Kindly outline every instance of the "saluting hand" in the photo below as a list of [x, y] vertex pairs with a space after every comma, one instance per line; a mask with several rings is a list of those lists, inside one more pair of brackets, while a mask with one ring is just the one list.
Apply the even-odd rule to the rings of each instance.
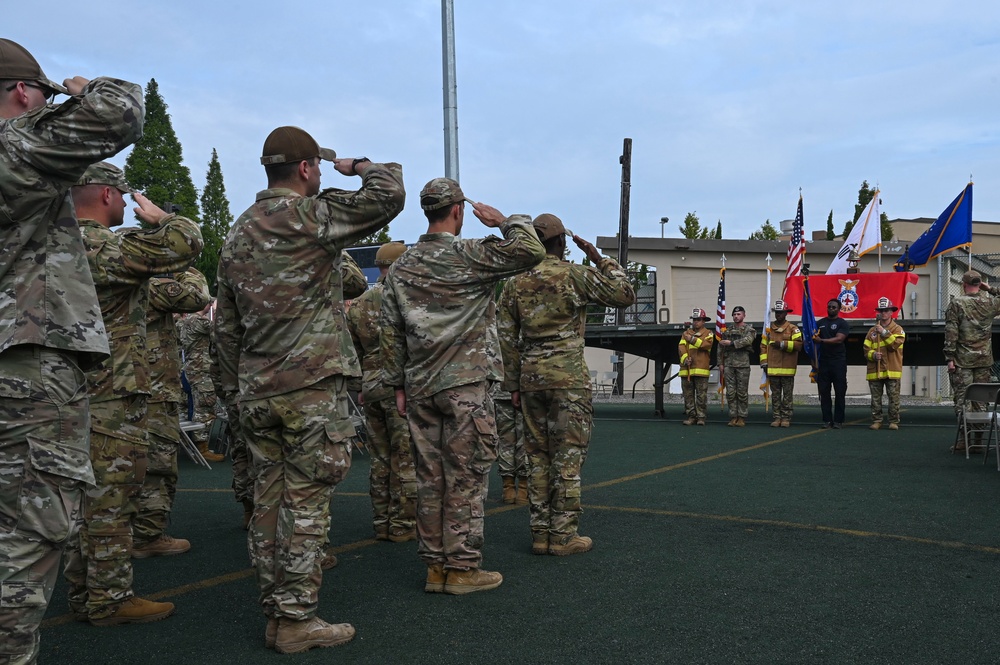
[[133, 192], [132, 197], [137, 206], [134, 210], [135, 214], [144, 222], [153, 226], [159, 226], [168, 215], [145, 196], [138, 192]]
[[506, 220], [506, 216], [495, 208], [486, 204], [472, 201], [469, 201], [473, 208], [475, 216], [486, 226], [490, 228], [497, 228]]
[[596, 266], [602, 258], [603, 258], [598, 249], [591, 243], [578, 235], [574, 234], [572, 238], [574, 242], [584, 253], [591, 262]]

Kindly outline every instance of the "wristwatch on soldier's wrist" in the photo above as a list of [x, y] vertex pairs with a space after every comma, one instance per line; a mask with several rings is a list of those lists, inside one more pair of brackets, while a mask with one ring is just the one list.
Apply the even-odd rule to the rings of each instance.
[[352, 172], [356, 175], [358, 175], [357, 168], [358, 164], [365, 162], [371, 162], [370, 158], [364, 157], [360, 157], [353, 160], [352, 165]]

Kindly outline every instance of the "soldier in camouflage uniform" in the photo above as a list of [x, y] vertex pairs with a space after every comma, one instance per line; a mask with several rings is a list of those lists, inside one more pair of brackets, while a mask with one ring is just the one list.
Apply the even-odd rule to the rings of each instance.
[[[981, 274], [971, 269], [962, 275], [963, 295], [953, 298], [945, 313], [945, 331], [944, 354], [951, 380], [956, 415], [961, 413], [967, 387], [973, 383], [987, 383], [991, 381], [991, 370], [993, 362], [992, 345], [992, 321], [1000, 314], [1000, 294], [997, 290], [982, 282]], [[977, 403], [972, 406], [977, 410], [985, 410], [985, 405]], [[956, 450], [964, 450], [964, 443], [958, 443]]]
[[797, 369], [798, 356], [803, 346], [803, 337], [799, 328], [787, 320], [787, 314], [794, 310], [783, 300], [776, 300], [773, 309], [774, 320], [769, 328], [764, 331], [761, 344], [759, 362], [766, 371], [772, 394], [773, 420], [770, 427], [790, 427], [793, 408], [794, 380]]
[[503, 583], [501, 574], [481, 569], [485, 500], [490, 469], [496, 457], [496, 424], [490, 396], [491, 383], [502, 379], [502, 364], [496, 330], [495, 285], [501, 280], [527, 270], [542, 260], [545, 252], [525, 215], [506, 217], [493, 207], [470, 201], [477, 217], [489, 228], [500, 228], [505, 238], [460, 239], [466, 200], [457, 181], [438, 177], [424, 185], [419, 202], [428, 220], [428, 232], [392, 266], [385, 281], [381, 319], [383, 382], [395, 389], [398, 412], [406, 415], [414, 445], [418, 490], [418, 553], [428, 568], [424, 591], [460, 594], [493, 589]]
[[159, 620], [172, 614], [175, 606], [134, 597], [132, 586], [132, 519], [147, 465], [146, 402], [150, 392], [149, 369], [145, 356], [145, 327], [148, 292], [147, 280], [154, 274], [183, 269], [196, 258], [204, 245], [197, 224], [185, 218], [165, 213], [139, 193], [134, 193], [137, 214], [151, 229], [127, 228], [116, 234], [111, 228], [123, 224], [128, 188], [120, 169], [104, 161], [91, 166], [71, 191], [109, 339], [111, 357], [88, 372], [91, 420], [91, 458], [96, 485], [86, 491], [80, 537], [68, 546], [65, 570], [70, 608], [78, 618], [103, 626]]
[[864, 352], [867, 363], [867, 379], [869, 383], [871, 399], [872, 424], [869, 429], [877, 430], [881, 428], [882, 420], [882, 401], [883, 389], [888, 398], [888, 429], [895, 430], [899, 429], [900, 399], [900, 386], [903, 363], [903, 345], [905, 341], [905, 333], [891, 315], [898, 310], [887, 297], [883, 297], [878, 300], [876, 309], [877, 319], [876, 323], [866, 334], [864, 345]]
[[[240, 424], [253, 456], [255, 511], [250, 523], [249, 542], [267, 626], [264, 644], [286, 654], [340, 644], [353, 639], [354, 629], [348, 624], [330, 625], [315, 616], [323, 573], [320, 565], [331, 521], [330, 504], [334, 487], [347, 476], [355, 431], [349, 416], [347, 379], [361, 376], [361, 368], [347, 329], [343, 300], [342, 249], [385, 226], [402, 210], [405, 196], [400, 165], [394, 163], [378, 164], [365, 159], [340, 159], [298, 127], [279, 127], [265, 139], [262, 158], [269, 185], [235, 223], [227, 236], [219, 262], [216, 337], [224, 394], [239, 393]], [[320, 189], [320, 160], [329, 160], [341, 175], [362, 177], [360, 190]]]
[[[108, 357], [109, 349], [103, 319], [74, 211], [67, 193], [91, 163], [114, 155], [141, 136], [144, 116], [142, 87], [113, 78], [67, 79], [62, 87], [48, 80], [29, 52], [10, 40], [0, 38], [0, 244], [0, 371], [0, 599], [0, 661], [7, 663], [35, 663], [39, 645], [38, 629], [57, 579], [61, 549], [77, 537], [84, 486], [94, 482], [89, 453], [89, 401], [84, 370]], [[46, 104], [55, 93], [72, 95], [62, 104]]]
[[380, 333], [379, 322], [384, 278], [391, 265], [407, 249], [403, 243], [396, 242], [382, 245], [376, 254], [375, 264], [381, 273], [374, 287], [353, 301], [347, 315], [348, 327], [362, 364], [363, 384], [361, 396], [369, 431], [368, 447], [371, 457], [370, 490], [373, 512], [373, 526], [376, 540], [403, 542], [416, 540], [416, 479], [410, 434], [406, 419], [396, 411], [394, 391], [381, 382]]
[[750, 366], [750, 356], [756, 335], [754, 328], [745, 322], [745, 309], [741, 306], [737, 306], [732, 309], [733, 323], [722, 334], [718, 350], [718, 364], [724, 378], [731, 419], [727, 426], [743, 427], [748, 414]]
[[[533, 554], [570, 555], [589, 551], [593, 545], [592, 538], [578, 534], [581, 505], [581, 473], [587, 454], [592, 425], [593, 407], [589, 371], [584, 358], [584, 331], [587, 306], [593, 304], [609, 307], [625, 307], [635, 303], [635, 293], [623, 268], [613, 259], [602, 256], [593, 244], [567, 231], [559, 218], [549, 213], [537, 216], [532, 224], [547, 253], [540, 265], [508, 281], [502, 293], [498, 327], [504, 362], [504, 387], [511, 392], [513, 405], [522, 409], [530, 471], [528, 491]], [[569, 235], [595, 267], [574, 264], [563, 259]]]
[[158, 276], [149, 280], [150, 298], [146, 316], [146, 353], [149, 364], [152, 389], [147, 420], [149, 447], [147, 471], [138, 500], [138, 512], [133, 521], [134, 548], [132, 553], [135, 558], [182, 554], [191, 548], [187, 539], [174, 538], [166, 534], [177, 486], [181, 407], [186, 401], [181, 387], [179, 340], [174, 318], [175, 313], [197, 312], [206, 306], [210, 298], [206, 277], [192, 266], [185, 271]]
[[180, 344], [183, 370], [192, 391], [193, 407], [193, 421], [205, 425], [202, 429], [191, 431], [190, 436], [207, 462], [221, 462], [225, 457], [209, 450], [209, 435], [216, 416], [217, 401], [210, 373], [212, 349], [211, 336], [214, 299], [198, 312], [188, 314], [175, 321]]
[[715, 340], [714, 333], [705, 327], [705, 323], [710, 320], [704, 309], [695, 308], [692, 313], [692, 325], [683, 334], [678, 346], [679, 364], [679, 375], [682, 387], [685, 415], [684, 425], [705, 426], [707, 414], [707, 395], [710, 370], [710, 352]]
[[492, 400], [494, 404], [498, 439], [498, 472], [502, 482], [501, 501], [505, 504], [527, 505], [529, 472], [528, 462], [524, 444], [524, 422], [521, 410], [513, 406], [511, 393], [497, 384], [494, 388]]

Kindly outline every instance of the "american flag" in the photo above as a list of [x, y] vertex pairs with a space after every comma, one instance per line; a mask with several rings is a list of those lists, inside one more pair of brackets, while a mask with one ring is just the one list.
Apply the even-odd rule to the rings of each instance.
[[726, 306], [725, 283], [725, 268], [720, 268], [720, 279], [718, 293], [715, 334], [716, 340], [722, 340], [722, 334], [727, 330], [726, 321]]
[[785, 278], [786, 284], [790, 277], [801, 276], [805, 253], [805, 246], [803, 224], [803, 206], [802, 197], [800, 193], [796, 215], [793, 225], [791, 240], [787, 252], [787, 266]]

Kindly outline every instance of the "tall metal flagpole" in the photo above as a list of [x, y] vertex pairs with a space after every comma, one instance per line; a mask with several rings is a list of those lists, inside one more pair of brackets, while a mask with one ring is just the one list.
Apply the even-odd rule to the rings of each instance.
[[[620, 209], [618, 260], [622, 268], [628, 272], [630, 191], [632, 139], [626, 137], [623, 142], [623, 152], [619, 160], [622, 167]], [[617, 378], [613, 393], [617, 395], [623, 395], [624, 379], [624, 352], [616, 350], [617, 362], [615, 368], [617, 372]], [[616, 323], [619, 327], [625, 324], [625, 307], [616, 309]]]
[[454, 20], [454, 5], [453, 0], [442, 0], [442, 32], [443, 78], [444, 140], [445, 152], [445, 176], [459, 182], [459, 170], [457, 103], [456, 63]]

